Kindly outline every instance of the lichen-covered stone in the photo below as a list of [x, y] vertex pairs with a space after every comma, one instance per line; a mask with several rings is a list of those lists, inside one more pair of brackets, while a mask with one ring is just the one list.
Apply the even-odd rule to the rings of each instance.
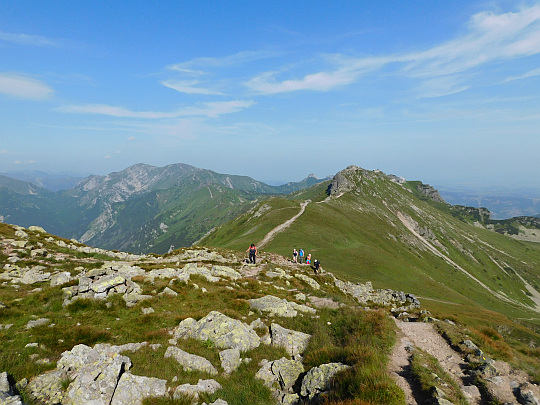
[[287, 352], [291, 356], [302, 354], [308, 345], [311, 335], [305, 333], [284, 328], [277, 324], [273, 323], [270, 328], [270, 333], [272, 345], [278, 347], [283, 347]]
[[191, 396], [197, 400], [200, 393], [208, 393], [212, 394], [219, 389], [221, 389], [221, 385], [213, 379], [205, 380], [200, 379], [196, 385], [189, 384], [185, 384], [178, 386], [174, 393], [173, 398], [178, 399], [183, 395], [187, 396]]
[[165, 358], [172, 357], [187, 371], [199, 371], [206, 372], [212, 375], [217, 375], [218, 373], [217, 369], [214, 367], [210, 361], [203, 357], [188, 353], [175, 346], [169, 346], [165, 353]]
[[297, 316], [298, 312], [308, 313], [312, 314], [317, 313], [315, 309], [302, 305], [287, 301], [286, 299], [281, 299], [274, 296], [269, 295], [256, 299], [250, 299], [249, 301], [252, 308], [265, 312], [272, 316], [291, 317]]
[[110, 405], [141, 405], [144, 398], [153, 397], [165, 396], [167, 392], [166, 382], [168, 381], [156, 378], [134, 375], [130, 373], [124, 373], [120, 378]]
[[51, 283], [51, 287], [54, 287], [68, 282], [71, 281], [71, 274], [68, 272], [61, 272], [54, 274], [50, 277]]
[[298, 274], [296, 274], [295, 277], [305, 282], [312, 288], [316, 290], [319, 290], [320, 288], [320, 284], [316, 281], [310, 277], [300, 273]]
[[242, 352], [257, 348], [260, 344], [260, 339], [256, 332], [248, 325], [241, 321], [231, 318], [216, 311], [212, 311], [206, 316], [198, 321], [190, 320], [186, 319], [179, 324], [174, 333], [175, 338], [184, 338], [191, 337], [203, 341], [211, 340], [218, 349], [226, 349], [237, 348]]
[[2, 372], [0, 375], [0, 405], [23, 405], [20, 397], [15, 394], [14, 390], [9, 381], [7, 372]]
[[330, 384], [332, 379], [337, 373], [350, 367], [340, 363], [327, 363], [329, 364], [324, 364], [318, 367], [315, 367], [308, 371], [302, 381], [300, 396], [309, 398], [310, 400], [324, 392], [330, 390]]
[[66, 392], [62, 386], [62, 383], [69, 380], [67, 371], [63, 369], [56, 369], [38, 376], [31, 380], [28, 385], [27, 389], [32, 397], [41, 403], [48, 405], [58, 404], [62, 402], [66, 396]]
[[220, 352], [219, 354], [222, 367], [226, 374], [230, 374], [239, 367], [242, 362], [240, 355], [240, 352], [238, 348], [232, 349], [227, 349]]

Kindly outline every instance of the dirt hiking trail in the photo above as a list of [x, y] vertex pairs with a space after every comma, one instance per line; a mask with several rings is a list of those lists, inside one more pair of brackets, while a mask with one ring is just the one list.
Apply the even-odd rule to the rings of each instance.
[[261, 241], [256, 245], [261, 248], [268, 244], [275, 236], [277, 234], [283, 231], [287, 228], [298, 218], [303, 214], [307, 205], [312, 201], [306, 200], [300, 204], [300, 212], [288, 220], [281, 224], [276, 227], [266, 234], [262, 241]]

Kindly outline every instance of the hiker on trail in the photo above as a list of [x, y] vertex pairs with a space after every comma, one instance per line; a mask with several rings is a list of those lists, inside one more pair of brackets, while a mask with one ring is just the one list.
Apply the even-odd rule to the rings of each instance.
[[302, 264], [303, 262], [304, 256], [304, 252], [302, 248], [299, 251], [299, 263]]
[[311, 254], [308, 254], [306, 260], [306, 264], [310, 265], [311, 263]]
[[320, 271], [320, 263], [316, 258], [314, 261], [314, 266], [315, 272], [316, 274], [320, 272], [319, 269]]
[[246, 252], [249, 252], [249, 262], [255, 264], [256, 262], [256, 258], [257, 250], [256, 246], [252, 243], [248, 249], [247, 248]]
[[297, 262], [298, 253], [296, 249], [293, 249], [293, 259], [294, 263], [298, 263]]

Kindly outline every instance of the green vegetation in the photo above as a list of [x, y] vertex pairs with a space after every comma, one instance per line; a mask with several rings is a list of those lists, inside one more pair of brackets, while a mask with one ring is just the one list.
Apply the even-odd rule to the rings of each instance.
[[461, 391], [458, 384], [454, 381], [452, 377], [441, 368], [436, 358], [420, 349], [416, 349], [412, 356], [411, 367], [411, 372], [426, 396], [434, 396], [439, 395], [443, 398], [454, 404], [466, 405], [469, 403]]

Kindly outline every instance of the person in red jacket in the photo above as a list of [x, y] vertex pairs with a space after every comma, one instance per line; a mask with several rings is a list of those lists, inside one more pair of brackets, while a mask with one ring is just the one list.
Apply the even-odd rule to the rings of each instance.
[[256, 260], [257, 249], [255, 245], [252, 243], [248, 249], [247, 248], [246, 252], [249, 252], [249, 262], [255, 264]]

